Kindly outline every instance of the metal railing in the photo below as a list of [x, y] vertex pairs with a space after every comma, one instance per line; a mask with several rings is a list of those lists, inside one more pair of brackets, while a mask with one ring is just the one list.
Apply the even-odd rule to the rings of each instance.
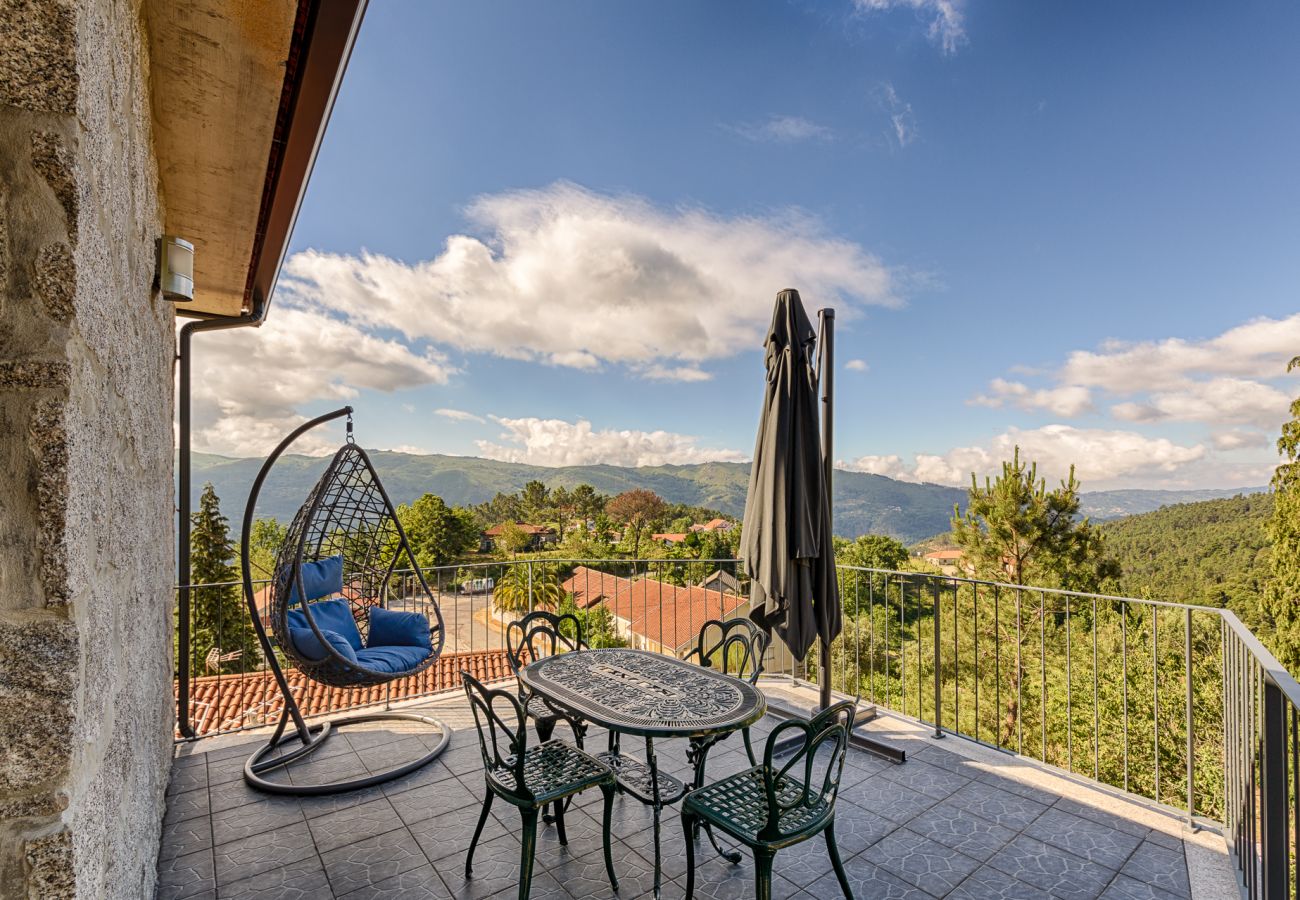
[[[932, 726], [937, 738], [950, 732], [1177, 809], [1190, 825], [1219, 824], [1250, 897], [1280, 898], [1291, 895], [1300, 848], [1300, 686], [1231, 611], [1212, 607], [1012, 585], [956, 576], [839, 566], [845, 629], [832, 645], [831, 686]], [[593, 646], [627, 645], [681, 656], [706, 620], [748, 614], [748, 583], [737, 560], [524, 560], [431, 568], [424, 573], [442, 608], [448, 636], [442, 662], [417, 681], [354, 691], [328, 689], [291, 677], [308, 716], [415, 699], [457, 689], [459, 668], [474, 668], [487, 679], [509, 677], [504, 660], [504, 622], [542, 605], [564, 604], [581, 615]], [[178, 595], [190, 601], [189, 634], [177, 634], [178, 737], [189, 738], [274, 723], [280, 712], [279, 695], [263, 668], [250, 628], [233, 628], [210, 611], [246, 609], [214, 602], [213, 592], [239, 590], [234, 584], [193, 586]], [[777, 639], [764, 662], [766, 672], [819, 682], [817, 649], [800, 661]], [[399, 598], [413, 573], [396, 572], [387, 589]]]

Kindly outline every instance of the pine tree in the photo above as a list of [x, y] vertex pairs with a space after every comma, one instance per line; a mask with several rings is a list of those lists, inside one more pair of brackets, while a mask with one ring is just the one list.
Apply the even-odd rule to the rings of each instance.
[[[1286, 668], [1294, 670], [1300, 662], [1300, 396], [1290, 406], [1291, 420], [1285, 423], [1277, 443], [1278, 453], [1286, 460], [1276, 468], [1271, 483], [1275, 503], [1268, 525], [1268, 533], [1272, 546], [1271, 578], [1266, 592], [1265, 611], [1273, 626], [1272, 648]], [[1288, 372], [1300, 367], [1300, 355], [1289, 362]]]
[[256, 640], [239, 587], [234, 584], [238, 576], [231, 562], [236, 552], [229, 534], [228, 521], [221, 513], [218, 499], [212, 484], [204, 485], [198, 511], [192, 515], [191, 544], [191, 581], [196, 586], [191, 593], [191, 671], [200, 674], [213, 670], [207, 663], [209, 654], [215, 650], [218, 657], [238, 652], [240, 656], [217, 663], [215, 668], [223, 673], [247, 671], [255, 667], [259, 657]]

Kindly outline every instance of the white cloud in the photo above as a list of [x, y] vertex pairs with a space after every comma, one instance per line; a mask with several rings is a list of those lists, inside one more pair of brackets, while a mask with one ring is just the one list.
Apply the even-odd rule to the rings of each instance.
[[914, 480], [912, 472], [903, 462], [899, 455], [866, 455], [850, 461], [840, 460], [836, 461], [836, 467], [844, 470], [885, 476], [900, 480]]
[[911, 467], [896, 456], [867, 456], [849, 463], [843, 467], [908, 480], [951, 485], [968, 485], [972, 472], [980, 478], [1000, 473], [1002, 462], [1010, 459], [1018, 445], [1023, 459], [1039, 463], [1039, 474], [1051, 483], [1066, 476], [1072, 463], [1086, 490], [1105, 489], [1136, 478], [1149, 487], [1152, 478], [1168, 476], [1206, 458], [1206, 448], [1201, 445], [1181, 445], [1164, 438], [1153, 438], [1130, 431], [1099, 429], [1082, 429], [1060, 424], [1029, 430], [1013, 428], [981, 444], [954, 448], [942, 454], [917, 454]]
[[1237, 449], [1267, 447], [1273, 442], [1270, 436], [1264, 432], [1247, 429], [1233, 429], [1226, 431], [1217, 432], [1212, 435], [1213, 445], [1218, 449], [1228, 451]]
[[1191, 382], [1177, 390], [1155, 392], [1144, 402], [1123, 402], [1112, 407], [1112, 413], [1118, 418], [1130, 421], [1151, 422], [1164, 420], [1205, 422], [1217, 424], [1255, 424], [1269, 428], [1277, 428], [1286, 419], [1290, 401], [1287, 395], [1276, 388], [1254, 381], [1236, 378], [1220, 377], [1207, 381]]
[[869, 371], [869, 365], [865, 360], [859, 359], [851, 359], [845, 363], [845, 368], [850, 371], [861, 372], [865, 372]]
[[431, 451], [415, 445], [407, 445], [403, 444], [388, 448], [380, 448], [392, 452], [413, 455], [429, 455]]
[[1299, 313], [1284, 319], [1258, 318], [1206, 340], [1189, 340], [1178, 338], [1144, 342], [1109, 341], [1098, 351], [1077, 351], [1071, 354], [1058, 376], [1062, 382], [1102, 388], [1118, 393], [1130, 393], [1143, 390], [1178, 390], [1184, 388], [1189, 377], [1196, 375], [1274, 378], [1284, 375], [1288, 362], [1300, 347], [1300, 317]]
[[504, 444], [481, 441], [477, 442], [481, 454], [487, 458], [546, 466], [606, 464], [631, 467], [697, 463], [712, 461], [743, 461], [747, 457], [739, 451], [699, 447], [697, 437], [664, 431], [618, 430], [595, 430], [587, 420], [572, 422], [556, 419], [522, 418], [493, 418], [504, 429], [500, 437]]
[[792, 143], [811, 140], [822, 141], [831, 141], [834, 136], [833, 131], [827, 127], [798, 116], [773, 115], [761, 123], [746, 123], [724, 126], [746, 139], [756, 142]]
[[[238, 456], [263, 455], [306, 418], [297, 410], [312, 401], [329, 400], [342, 404], [357, 397], [360, 389], [392, 391], [445, 382], [456, 371], [441, 354], [429, 349], [422, 354], [399, 341], [378, 337], [357, 326], [315, 311], [277, 306], [265, 324], [256, 329], [237, 329], [214, 332], [195, 342], [192, 395], [194, 407], [193, 445], [196, 450]], [[295, 452], [320, 453], [332, 449], [333, 436], [319, 432], [306, 434], [294, 447]]]
[[859, 10], [866, 12], [886, 11], [899, 8], [914, 10], [919, 16], [930, 19], [926, 34], [931, 41], [939, 45], [945, 54], [953, 54], [960, 45], [967, 42], [964, 24], [964, 12], [965, 0], [853, 0]]
[[470, 412], [451, 408], [439, 408], [434, 411], [436, 415], [458, 422], [474, 422], [482, 424], [486, 423], [486, 419], [480, 416]]
[[846, 319], [870, 305], [899, 305], [892, 271], [856, 244], [830, 235], [811, 217], [790, 209], [761, 216], [725, 218], [695, 207], [663, 209], [635, 196], [598, 194], [565, 182], [542, 189], [516, 191], [478, 198], [467, 213], [485, 237], [453, 235], [434, 259], [410, 264], [373, 253], [352, 256], [310, 251], [297, 254], [286, 262], [281, 305], [325, 308], [361, 328], [386, 329], [445, 347], [585, 369], [616, 363], [647, 377], [661, 376], [676, 367], [703, 371], [703, 363], [760, 347], [777, 290], [797, 285], [810, 308], [833, 303]]
[[906, 147], [915, 141], [918, 135], [916, 120], [911, 104], [902, 100], [891, 83], [885, 82], [879, 88], [880, 101], [889, 116], [892, 128], [892, 136], [899, 147]]
[[667, 366], [656, 364], [639, 370], [642, 377], [650, 380], [680, 382], [699, 382], [711, 380], [712, 374], [697, 367], [688, 365], [680, 366]]
[[1076, 385], [1067, 385], [1050, 389], [1032, 389], [1023, 383], [996, 378], [990, 382], [990, 393], [973, 397], [970, 404], [998, 408], [1009, 402], [1024, 410], [1044, 410], [1063, 417], [1075, 417], [1093, 409], [1091, 394], [1087, 388]]

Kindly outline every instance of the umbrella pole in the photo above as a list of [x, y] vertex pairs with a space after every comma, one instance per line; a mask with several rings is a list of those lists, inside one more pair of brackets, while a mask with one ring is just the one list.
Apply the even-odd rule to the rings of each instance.
[[[834, 397], [834, 332], [835, 312], [834, 308], [824, 308], [818, 312], [821, 319], [821, 332], [818, 359], [820, 364], [819, 381], [821, 392], [821, 441], [825, 471], [824, 476], [827, 500], [832, 506], [832, 523], [833, 519], [833, 419]], [[820, 639], [820, 704], [823, 711], [831, 706], [831, 652], [829, 642]], [[825, 539], [832, 540], [832, 535], [827, 534]]]

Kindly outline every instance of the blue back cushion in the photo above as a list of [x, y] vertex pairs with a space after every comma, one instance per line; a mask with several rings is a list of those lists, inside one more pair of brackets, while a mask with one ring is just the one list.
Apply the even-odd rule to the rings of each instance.
[[[313, 631], [307, 627], [302, 628], [290, 627], [290, 637], [297, 651], [307, 659], [315, 661], [322, 660], [329, 654]], [[357, 662], [356, 652], [344, 636], [332, 630], [322, 629], [322, 635], [333, 650], [350, 662]]]
[[[363, 646], [350, 605], [346, 599], [336, 599], [318, 601], [310, 605], [310, 612], [317, 627], [322, 631], [333, 631], [344, 639], [353, 651], [361, 650]], [[304, 629], [311, 633], [311, 626], [307, 623], [306, 614], [301, 610], [290, 610], [287, 614], [287, 620], [291, 633], [295, 629]]]
[[432, 648], [429, 620], [426, 616], [413, 612], [394, 611], [373, 605], [369, 610], [369, 630], [367, 644], [369, 648], [384, 647], [419, 647], [429, 652]]
[[[304, 563], [301, 567], [301, 576], [304, 590], [308, 601], [341, 593], [343, 584], [343, 558], [341, 554], [315, 561]], [[293, 606], [299, 602], [297, 583], [291, 581], [288, 605]]]
[[395, 674], [400, 674], [410, 671], [429, 656], [431, 651], [423, 647], [398, 646], [364, 648], [356, 654], [358, 663], [368, 669]]

